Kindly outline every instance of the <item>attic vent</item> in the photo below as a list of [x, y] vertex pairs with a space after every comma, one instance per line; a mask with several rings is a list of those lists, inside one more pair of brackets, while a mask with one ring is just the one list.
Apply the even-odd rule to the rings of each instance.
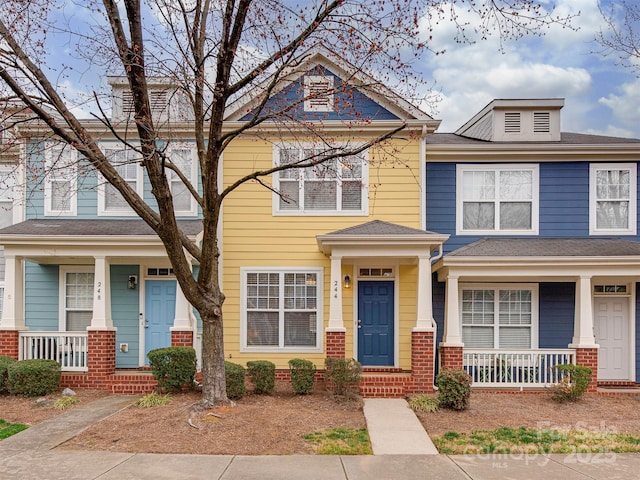
[[304, 96], [306, 100], [304, 102], [304, 110], [307, 111], [326, 112], [333, 111], [333, 76], [306, 76], [304, 79]]
[[[167, 104], [167, 90], [151, 90], [149, 94], [150, 105], [152, 114], [159, 114], [163, 112]], [[123, 116], [128, 116], [132, 115], [134, 111], [133, 96], [131, 91], [125, 90], [123, 93], [123, 97], [122, 106]]]
[[534, 122], [533, 129], [534, 133], [550, 133], [550, 112], [533, 112], [533, 118]]
[[519, 112], [505, 112], [505, 133], [520, 133], [521, 117]]

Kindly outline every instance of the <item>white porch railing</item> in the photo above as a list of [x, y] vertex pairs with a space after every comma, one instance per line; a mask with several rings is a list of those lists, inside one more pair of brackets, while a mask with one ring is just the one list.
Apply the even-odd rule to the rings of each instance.
[[556, 349], [517, 350], [463, 349], [463, 368], [471, 377], [473, 381], [472, 386], [479, 387], [543, 387], [557, 383], [563, 378], [553, 366], [561, 364], [575, 363], [575, 350], [567, 349]]
[[19, 351], [19, 359], [43, 359], [54, 360], [60, 363], [62, 371], [75, 371], [86, 372], [88, 369], [87, 363], [88, 341], [87, 333], [77, 332], [25, 331], [27, 332], [20, 332]]

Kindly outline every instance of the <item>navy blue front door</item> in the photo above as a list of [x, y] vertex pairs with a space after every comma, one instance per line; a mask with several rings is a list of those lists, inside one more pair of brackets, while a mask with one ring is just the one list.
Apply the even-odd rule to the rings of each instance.
[[394, 281], [359, 281], [358, 286], [358, 361], [365, 366], [394, 366]]
[[171, 334], [170, 329], [173, 325], [175, 316], [176, 286], [176, 281], [168, 280], [147, 280], [145, 286], [146, 299], [145, 304], [145, 363], [149, 363], [146, 355], [150, 350], [167, 347], [171, 346]]

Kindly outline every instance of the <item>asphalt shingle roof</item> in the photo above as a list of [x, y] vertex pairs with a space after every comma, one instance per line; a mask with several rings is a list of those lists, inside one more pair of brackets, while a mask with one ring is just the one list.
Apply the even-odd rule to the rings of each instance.
[[551, 142], [542, 142], [510, 141], [490, 142], [466, 137], [452, 133], [436, 133], [432, 135], [427, 135], [427, 144], [438, 145], [477, 145], [500, 144], [534, 144], [545, 145], [549, 144], [560, 145], [598, 145], [621, 144], [640, 144], [640, 139], [604, 136], [565, 132], [561, 132], [561, 141]]
[[332, 232], [327, 234], [328, 236], [349, 235], [364, 236], [387, 235], [418, 235], [433, 234], [433, 232], [426, 231], [378, 220], [374, 220], [369, 222]]
[[515, 239], [493, 238], [485, 238], [458, 249], [448, 254], [447, 257], [482, 257], [486, 256], [505, 257], [602, 257], [625, 256], [640, 256], [640, 242], [618, 239], [586, 238], [525, 238]]
[[[1, 229], [0, 235], [32, 235], [55, 236], [112, 236], [116, 235], [139, 236], [156, 236], [155, 232], [141, 219], [128, 219], [122, 220], [100, 219], [32, 219]], [[202, 222], [198, 220], [179, 220], [178, 224], [187, 235], [197, 235], [202, 229]]]

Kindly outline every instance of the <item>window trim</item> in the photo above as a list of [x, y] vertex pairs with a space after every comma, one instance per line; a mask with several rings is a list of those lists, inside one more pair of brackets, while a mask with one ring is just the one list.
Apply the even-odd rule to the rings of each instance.
[[[63, 169], [66, 171], [61, 175], [62, 179], [69, 182], [71, 190], [69, 200], [69, 210], [57, 210], [53, 208], [53, 194], [52, 192], [54, 180], [59, 180], [53, 173], [52, 167], [54, 162], [53, 153], [55, 148], [59, 143], [48, 142], [45, 146], [45, 179], [44, 194], [45, 198], [44, 205], [44, 216], [69, 217], [73, 217], [77, 216], [77, 164], [78, 158], [77, 151], [69, 145], [62, 145], [62, 149], [71, 148], [70, 165]], [[58, 169], [65, 165], [59, 165]], [[59, 160], [62, 161], [62, 156]]]
[[[634, 163], [591, 163], [589, 170], [589, 235], [637, 235], [637, 190], [638, 186], [637, 175], [637, 165]], [[630, 175], [629, 202], [629, 208], [628, 212], [629, 218], [629, 228], [625, 229], [597, 229], [596, 182], [596, 175], [598, 171], [606, 169], [613, 170], [628, 170]]]
[[[284, 210], [280, 209], [280, 197], [277, 192], [280, 190], [280, 179], [279, 172], [275, 172], [272, 176], [272, 183], [274, 187], [274, 192], [272, 196], [272, 216], [350, 216], [355, 217], [368, 215], [369, 205], [368, 193], [369, 191], [369, 152], [366, 150], [358, 154], [362, 159], [361, 180], [362, 184], [361, 189], [361, 208], [358, 210], [308, 210], [301, 209], [295, 210]], [[280, 149], [296, 148], [301, 150], [314, 148], [314, 143], [294, 143], [290, 144], [284, 143], [279, 144], [274, 144], [272, 151], [273, 167], [278, 166], [279, 156]], [[301, 184], [300, 180], [298, 180], [299, 189]]]
[[14, 182], [12, 186], [13, 194], [13, 199], [4, 200], [0, 194], [0, 207], [1, 209], [3, 204], [11, 205], [11, 214], [12, 220], [10, 226], [19, 223], [23, 220], [22, 208], [23, 204], [22, 200], [23, 194], [22, 187], [20, 186], [21, 178], [23, 176], [18, 170], [15, 164], [0, 163], [0, 182], [1, 184], [4, 178], [13, 178]]
[[[136, 217], [137, 215], [133, 209], [128, 205], [120, 209], [106, 209], [106, 186], [107, 182], [102, 175], [98, 173], [98, 180], [97, 193], [98, 199], [97, 216], [122, 217]], [[144, 175], [142, 166], [138, 164], [136, 167], [136, 192], [142, 199], [144, 195]], [[99, 145], [104, 154], [108, 150], [131, 150], [130, 148], [118, 143], [113, 144], [109, 143], [103, 143]]]
[[[198, 179], [197, 174], [197, 163], [196, 150], [193, 144], [185, 142], [180, 142], [178, 143], [171, 143], [167, 149], [167, 154], [170, 159], [172, 150], [188, 150], [191, 155], [191, 172], [182, 172], [189, 180], [192, 186], [197, 189], [198, 187], [197, 183]], [[198, 212], [196, 199], [190, 194], [190, 208], [187, 210], [175, 210], [175, 215], [179, 217], [192, 216], [196, 216]], [[169, 187], [172, 188], [173, 180], [169, 178]]]
[[[60, 332], [67, 332], [66, 317], [67, 308], [66, 305], [66, 275], [69, 273], [94, 273], [94, 283], [95, 281], [95, 270], [94, 266], [59, 266], [59, 317], [58, 328]], [[93, 294], [92, 296], [92, 303], [93, 301]]]
[[[293, 353], [297, 352], [302, 353], [319, 353], [323, 352], [323, 348], [324, 316], [323, 312], [324, 302], [324, 279], [322, 267], [240, 267], [240, 352], [271, 353]], [[247, 310], [246, 306], [247, 296], [247, 275], [251, 273], [277, 273], [281, 275], [288, 273], [313, 273], [317, 275], [316, 320], [316, 345], [308, 347], [302, 346], [298, 346], [288, 347], [283, 345], [282, 347], [258, 346], [247, 346]], [[284, 319], [280, 316], [278, 324], [282, 327]], [[282, 298], [282, 291], [280, 295]]]
[[[459, 314], [460, 338], [463, 339], [463, 292], [466, 290], [495, 290], [494, 301], [499, 303], [499, 290], [531, 290], [531, 344], [529, 349], [539, 349], [539, 284], [535, 283], [515, 283], [511, 284], [493, 283], [465, 283], [458, 286], [459, 302]], [[499, 309], [494, 309], [494, 322], [492, 327], [494, 332], [494, 345], [499, 344], [499, 323], [496, 323], [498, 316]], [[516, 350], [518, 349], [494, 347], [490, 350]], [[467, 347], [474, 349], [477, 347]]]
[[[540, 205], [539, 184], [539, 164], [512, 164], [460, 164], [456, 165], [456, 235], [466, 236], [517, 235], [537, 235], [539, 232], [539, 209]], [[483, 229], [473, 230], [465, 230], [463, 227], [463, 198], [462, 194], [463, 184], [463, 173], [469, 171], [491, 171], [495, 172], [506, 171], [516, 171], [521, 170], [531, 171], [532, 175], [532, 197], [531, 199], [532, 209], [531, 229], [525, 230], [518, 230], [514, 229], [504, 230], [499, 229], [498, 220], [496, 216], [496, 228], [492, 230]], [[498, 199], [494, 199], [494, 204], [497, 203]]]

